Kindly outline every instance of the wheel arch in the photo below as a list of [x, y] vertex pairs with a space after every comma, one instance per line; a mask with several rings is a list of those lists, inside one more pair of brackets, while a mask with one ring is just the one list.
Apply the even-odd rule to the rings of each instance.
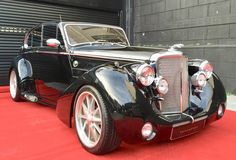
[[9, 68], [9, 74], [8, 72], [9, 76], [11, 71], [13, 68], [16, 70], [18, 79], [19, 82], [24, 81], [22, 80], [29, 78], [27, 79], [32, 79], [33, 77], [33, 71], [31, 63], [23, 57], [21, 56], [23, 55], [18, 55], [18, 56], [14, 58]]
[[[20, 56], [16, 56], [18, 57], [14, 57], [14, 58], [10, 65], [8, 72], [8, 77], [9, 79], [12, 69], [15, 69], [17, 73], [17, 77], [18, 75], [18, 69], [17, 64], [20, 58], [23, 58]], [[19, 77], [18, 78], [19, 80]]]
[[141, 112], [146, 112], [147, 110], [144, 104], [148, 104], [147, 100], [144, 96], [135, 86], [132, 80], [126, 72], [120, 69], [117, 69], [111, 66], [105, 66], [97, 68], [85, 73], [80, 77], [75, 80], [65, 91], [61, 96], [58, 101], [56, 110], [58, 116], [60, 120], [68, 126], [72, 128], [72, 121], [71, 121], [73, 114], [73, 108], [75, 101], [76, 96], [78, 92], [82, 87], [86, 85], [90, 85], [94, 87], [99, 91], [106, 102], [109, 106], [109, 111], [113, 120], [122, 119], [126, 116], [130, 116], [132, 114], [141, 115]]
[[[57, 103], [57, 105], [56, 109], [57, 115], [61, 121], [71, 128], [73, 125], [74, 106], [77, 95], [77, 94], [81, 88], [87, 85], [93, 86], [95, 88], [101, 93], [106, 92], [101, 86], [97, 84], [92, 81], [89, 73], [85, 73], [81, 78], [77, 78], [64, 92], [60, 97]], [[105, 101], [111, 105], [112, 105], [106, 97], [102, 95]]]

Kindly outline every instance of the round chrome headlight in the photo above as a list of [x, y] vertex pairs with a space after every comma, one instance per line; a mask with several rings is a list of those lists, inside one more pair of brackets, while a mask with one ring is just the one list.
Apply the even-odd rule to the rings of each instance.
[[191, 77], [191, 81], [194, 86], [199, 87], [205, 87], [206, 83], [206, 74], [203, 72], [201, 71], [196, 73]]
[[162, 77], [158, 77], [160, 78], [157, 78], [155, 82], [156, 82], [156, 87], [158, 92], [161, 94], [165, 95], [168, 91], [169, 87], [168, 89], [168, 84], [167, 80]]
[[206, 60], [202, 62], [199, 67], [199, 70], [204, 72], [206, 74], [206, 78], [208, 79], [212, 76], [213, 70], [213, 66]]
[[136, 77], [136, 79], [140, 81], [140, 83], [144, 86], [149, 86], [153, 83], [155, 76], [155, 72], [153, 68], [149, 65], [148, 64], [144, 64], [140, 66], [139, 66], [137, 70]]

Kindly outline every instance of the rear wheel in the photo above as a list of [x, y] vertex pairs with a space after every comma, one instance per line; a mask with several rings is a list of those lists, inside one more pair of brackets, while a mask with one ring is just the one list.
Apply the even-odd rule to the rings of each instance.
[[113, 150], [117, 148], [120, 144], [120, 139], [117, 134], [114, 126], [113, 121], [108, 111], [108, 107], [105, 102], [98, 90], [91, 86], [88, 85], [81, 88], [78, 93], [76, 97], [74, 109], [75, 126], [78, 137], [83, 147], [88, 151], [95, 154], [104, 154]]
[[10, 73], [9, 85], [11, 98], [15, 101], [21, 101], [21, 96], [19, 88], [17, 79], [17, 75], [15, 69], [12, 69]]

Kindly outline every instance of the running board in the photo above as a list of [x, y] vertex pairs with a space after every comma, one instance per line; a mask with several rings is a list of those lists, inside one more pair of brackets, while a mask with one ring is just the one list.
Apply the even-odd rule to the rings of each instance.
[[25, 99], [32, 102], [37, 102], [38, 101], [38, 97], [34, 95], [27, 93], [25, 93], [24, 96]]

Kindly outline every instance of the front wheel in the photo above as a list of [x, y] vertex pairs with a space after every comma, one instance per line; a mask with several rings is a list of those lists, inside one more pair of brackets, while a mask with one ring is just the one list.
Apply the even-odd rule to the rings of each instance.
[[12, 69], [10, 73], [9, 81], [9, 85], [10, 93], [12, 99], [17, 102], [22, 100], [21, 97], [21, 96], [18, 84], [16, 70], [14, 69]]
[[88, 151], [94, 154], [104, 154], [111, 151], [115, 149], [119, 146], [121, 141], [117, 134], [111, 117], [108, 110], [108, 107], [103, 98], [96, 88], [87, 85], [81, 88], [77, 94], [75, 101], [74, 108], [75, 128], [79, 139], [83, 147]]

